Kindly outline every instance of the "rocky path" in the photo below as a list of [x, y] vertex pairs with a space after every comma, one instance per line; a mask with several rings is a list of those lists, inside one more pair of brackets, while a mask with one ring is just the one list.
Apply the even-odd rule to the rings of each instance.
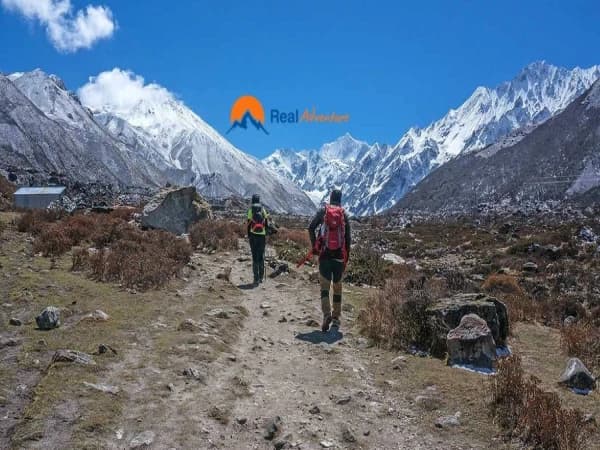
[[[365, 341], [348, 330], [350, 322], [346, 320], [341, 331], [324, 334], [318, 329], [320, 317], [317, 285], [303, 279], [286, 276], [268, 280], [256, 289], [245, 289], [244, 283], [251, 278], [250, 264], [234, 263], [234, 255], [225, 264], [232, 264], [232, 283], [242, 287], [241, 304], [249, 311], [237, 342], [229, 352], [213, 363], [204, 393], [210, 406], [207, 413], [213, 420], [203, 425], [202, 448], [245, 449], [299, 448], [305, 449], [334, 448], [402, 449], [409, 448], [472, 448], [453, 445], [445, 439], [424, 433], [417, 423], [409, 401], [386, 391], [385, 387], [376, 384], [371, 362], [363, 351]], [[194, 400], [187, 396], [178, 396], [174, 410], [185, 411]]]

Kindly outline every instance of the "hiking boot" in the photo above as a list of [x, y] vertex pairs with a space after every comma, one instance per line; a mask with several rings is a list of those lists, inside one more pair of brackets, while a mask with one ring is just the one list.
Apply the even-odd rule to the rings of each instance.
[[327, 316], [325, 316], [323, 320], [322, 328], [321, 328], [324, 333], [328, 331], [329, 331], [330, 325], [332, 321], [332, 317], [329, 315]]
[[334, 328], [339, 329], [341, 324], [339, 319], [337, 318], [333, 318], [331, 322], [331, 327]]

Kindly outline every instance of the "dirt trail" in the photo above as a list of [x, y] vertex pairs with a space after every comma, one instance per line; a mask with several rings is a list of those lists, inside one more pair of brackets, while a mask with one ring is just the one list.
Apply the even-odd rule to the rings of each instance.
[[[310, 320], [320, 321], [318, 286], [303, 279], [286, 276], [268, 280], [258, 288], [250, 289], [243, 285], [251, 279], [250, 262], [238, 263], [239, 253], [223, 257], [215, 272], [222, 267], [232, 266], [231, 282], [242, 289], [238, 301], [248, 312], [237, 340], [227, 352], [209, 365], [206, 385], [194, 390], [186, 389], [175, 393], [168, 402], [170, 411], [155, 427], [157, 448], [173, 446], [173, 431], [180, 433], [179, 443], [186, 448], [255, 449], [290, 448], [314, 449], [319, 448], [426, 449], [475, 448], [471, 445], [463, 445], [465, 437], [434, 436], [423, 430], [408, 399], [377, 385], [370, 354], [363, 351], [364, 341], [350, 332], [350, 322], [345, 320], [341, 332], [324, 334]], [[275, 420], [278, 428], [272, 436], [265, 436], [270, 423]], [[187, 435], [182, 435], [178, 429], [184, 422]], [[243, 244], [241, 254], [248, 253]]]

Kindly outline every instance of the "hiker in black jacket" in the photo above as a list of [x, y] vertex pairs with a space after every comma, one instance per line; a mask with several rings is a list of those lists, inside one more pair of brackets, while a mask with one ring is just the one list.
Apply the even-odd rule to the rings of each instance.
[[247, 232], [252, 255], [253, 267], [253, 282], [255, 286], [262, 282], [264, 278], [264, 256], [266, 244], [266, 238], [269, 216], [267, 212], [260, 202], [260, 198], [258, 194], [252, 195], [252, 202], [247, 214]]
[[[321, 290], [321, 302], [323, 315], [322, 332], [328, 332], [330, 325], [338, 329], [340, 325], [342, 298], [342, 277], [351, 251], [351, 229], [348, 215], [341, 206], [342, 192], [335, 188], [331, 193], [329, 204], [319, 210], [312, 220], [308, 228], [311, 243], [319, 257], [319, 267]], [[333, 282], [333, 313], [329, 292]]]

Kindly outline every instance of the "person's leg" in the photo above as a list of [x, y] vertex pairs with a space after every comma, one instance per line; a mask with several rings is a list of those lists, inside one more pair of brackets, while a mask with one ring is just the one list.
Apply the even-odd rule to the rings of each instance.
[[334, 327], [339, 327], [340, 323], [342, 302], [342, 285], [343, 265], [344, 264], [336, 261], [333, 270], [333, 305], [332, 322]]
[[254, 284], [257, 284], [259, 279], [258, 264], [257, 262], [258, 258], [258, 248], [256, 239], [256, 235], [250, 234], [249, 240], [252, 256], [253, 276], [253, 280]]
[[262, 236], [257, 236], [257, 254], [258, 252], [257, 260], [258, 266], [259, 282], [262, 282], [264, 279], [264, 275], [265, 265], [264, 256], [266, 244], [266, 237], [261, 235]]
[[330, 297], [329, 293], [332, 277], [329, 260], [323, 260], [319, 262], [321, 294], [321, 304], [323, 315], [322, 331], [326, 332], [329, 328], [332, 318]]

